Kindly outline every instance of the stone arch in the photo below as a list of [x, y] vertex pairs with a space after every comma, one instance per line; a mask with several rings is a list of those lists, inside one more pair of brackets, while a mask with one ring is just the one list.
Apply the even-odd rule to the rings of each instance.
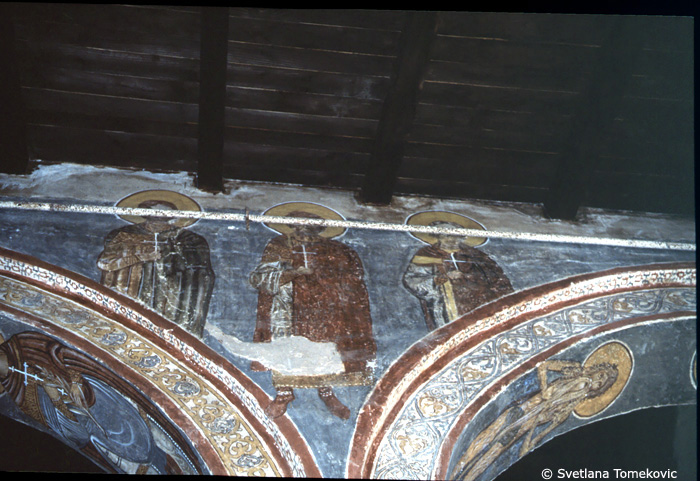
[[[660, 327], [669, 326], [669, 332], [676, 332], [675, 326], [686, 325], [691, 332], [695, 332], [695, 289], [696, 275], [694, 263], [674, 263], [615, 269], [570, 278], [516, 293], [484, 306], [441, 328], [414, 345], [390, 367], [369, 397], [359, 416], [348, 460], [347, 477], [442, 479], [455, 475], [457, 461], [467, 449], [469, 436], [475, 437], [477, 427], [486, 427], [497, 419], [507, 405], [522, 398], [507, 389], [547, 361], [561, 359], [583, 363], [586, 359], [585, 347], [596, 348], [595, 343], [617, 340], [632, 329], [649, 330], [651, 336]], [[680, 373], [688, 381], [687, 364], [684, 360]], [[479, 415], [483, 418], [478, 425], [475, 420]]]
[[59, 344], [66, 350], [84, 355], [102, 371], [125, 381], [120, 393], [132, 388], [131, 402], [142, 392], [163, 415], [163, 422], [169, 422], [193, 445], [202, 464], [202, 472], [220, 475], [250, 475], [320, 477], [320, 472], [306, 442], [289, 418], [270, 420], [260, 408], [269, 402], [269, 397], [242, 372], [195, 337], [134, 301], [110, 290], [89, 279], [23, 254], [0, 248], [0, 314], [18, 326], [18, 331], [34, 333]]

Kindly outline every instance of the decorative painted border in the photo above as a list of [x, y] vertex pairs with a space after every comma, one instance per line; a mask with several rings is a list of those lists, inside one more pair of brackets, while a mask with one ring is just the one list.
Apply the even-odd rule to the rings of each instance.
[[72, 301], [121, 326], [162, 352], [171, 354], [172, 358], [182, 368], [192, 372], [192, 376], [210, 383], [213, 392], [218, 392], [226, 403], [235, 409], [245, 421], [265, 449], [280, 475], [300, 477], [320, 477], [321, 473], [307, 443], [291, 420], [286, 416], [273, 420], [267, 417], [261, 407], [269, 403], [269, 397], [251, 380], [225, 359], [196, 338], [179, 327], [130, 299], [112, 291], [87, 278], [23, 254], [0, 248], [0, 274], [38, 288], [56, 296]]
[[[548, 315], [558, 316], [565, 308], [574, 308], [587, 302], [595, 303], [602, 297], [620, 295], [657, 289], [690, 288], [694, 300], [696, 275], [694, 263], [675, 263], [632, 268], [620, 268], [598, 273], [578, 276], [513, 294], [480, 308], [432, 333], [411, 348], [393, 364], [377, 385], [359, 415], [347, 465], [347, 477], [367, 478], [390, 472], [384, 468], [392, 459], [389, 443], [390, 434], [407, 422], [405, 417], [414, 404], [419, 393], [429, 389], [466, 355], [502, 335], [508, 335], [532, 325]], [[434, 450], [423, 457], [425, 461], [413, 460], [412, 469], [416, 479], [431, 478], [436, 474], [431, 463], [437, 457], [448, 433], [425, 432], [424, 436], [437, 436]], [[577, 334], [593, 333], [597, 323]], [[488, 386], [482, 385], [471, 392], [470, 398]], [[453, 422], [460, 414], [455, 412]], [[510, 366], [522, 363], [523, 359]]]

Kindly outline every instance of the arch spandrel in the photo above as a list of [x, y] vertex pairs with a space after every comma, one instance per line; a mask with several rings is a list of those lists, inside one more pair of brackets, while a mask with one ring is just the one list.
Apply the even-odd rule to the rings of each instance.
[[306, 443], [289, 419], [270, 420], [259, 407], [269, 402], [268, 396], [240, 371], [193, 336], [133, 301], [78, 275], [25, 255], [2, 249], [0, 253], [0, 306], [5, 316], [20, 326], [16, 330], [38, 332], [69, 349], [82, 352], [148, 396], [160, 411], [193, 442], [203, 461], [204, 472], [226, 475], [304, 476], [319, 477], [320, 473]]
[[[571, 278], [517, 293], [483, 307], [438, 330], [410, 349], [386, 371], [359, 416], [348, 462], [348, 477], [443, 479], [460, 473], [451, 472], [460, 456], [458, 441], [462, 442], [471, 419], [525, 373], [555, 357], [564, 350], [606, 336], [614, 341], [620, 332], [631, 329], [655, 329], [668, 325], [672, 333], [679, 322], [689, 322], [694, 333], [695, 327], [695, 265], [691, 264], [664, 264], [613, 270]], [[688, 370], [684, 365], [683, 376], [688, 379]], [[570, 361], [585, 362], [584, 357]]]

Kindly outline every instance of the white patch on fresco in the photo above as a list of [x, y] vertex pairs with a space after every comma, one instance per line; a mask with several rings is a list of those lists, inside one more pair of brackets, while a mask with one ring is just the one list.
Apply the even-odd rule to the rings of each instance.
[[270, 342], [262, 343], [251, 343], [242, 341], [234, 336], [226, 334], [217, 327], [210, 324], [206, 328], [210, 335], [218, 339], [231, 354], [245, 358], [252, 361], [258, 361], [267, 367], [284, 375], [321, 375], [336, 374], [344, 372], [344, 366], [340, 355], [334, 343], [330, 342], [320, 343], [311, 341], [305, 337], [295, 336], [275, 339]]

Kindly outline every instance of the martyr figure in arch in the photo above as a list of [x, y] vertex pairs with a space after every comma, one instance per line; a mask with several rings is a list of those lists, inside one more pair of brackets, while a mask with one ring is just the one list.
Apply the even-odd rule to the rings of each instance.
[[[561, 424], [573, 413], [582, 418], [592, 417], [607, 408], [620, 394], [626, 385], [632, 370], [632, 356], [627, 347], [618, 342], [610, 342], [596, 349], [584, 363], [564, 360], [546, 360], [537, 367], [537, 375], [540, 386], [540, 391], [516, 405], [508, 408], [473, 440], [455, 468], [453, 478], [463, 480], [474, 480], [481, 474], [502, 454], [523, 437], [518, 456], [522, 457], [536, 447], [544, 437]], [[559, 373], [558, 377], [550, 381], [548, 377], [550, 372]]]
[[187, 440], [139, 389], [135, 388], [121, 377], [84, 354], [40, 332], [25, 331], [13, 335], [6, 341], [0, 334], [0, 396], [6, 396], [27, 416], [59, 436], [68, 445], [84, 454], [108, 472], [118, 474], [204, 474], [194, 451]]
[[[428, 330], [432, 331], [454, 320], [481, 305], [513, 292], [510, 281], [495, 261], [476, 247], [484, 244], [488, 239], [481, 237], [462, 237], [450, 235], [436, 235], [416, 232], [414, 236], [429, 245], [418, 250], [407, 267], [403, 279], [404, 286], [420, 300], [425, 317]], [[412, 215], [407, 221], [407, 225], [426, 225], [438, 227], [477, 229], [485, 229], [480, 224], [466, 217], [452, 212], [436, 211], [427, 211]]]
[[[332, 414], [344, 419], [349, 417], [351, 411], [334, 395], [333, 386], [371, 385], [373, 378], [372, 364], [376, 354], [376, 344], [373, 337], [368, 294], [364, 281], [363, 265], [353, 249], [334, 239], [344, 233], [345, 228], [308, 225], [265, 224], [281, 234], [270, 241], [264, 250], [260, 263], [250, 276], [250, 283], [259, 291], [254, 342], [269, 342], [276, 339], [300, 336], [317, 343], [334, 343], [342, 359], [343, 372], [324, 375], [284, 375], [272, 370], [272, 380], [278, 394], [266, 411], [269, 416], [278, 417], [286, 412], [287, 406], [294, 398], [293, 388], [317, 388], [319, 395]], [[342, 216], [333, 210], [317, 204], [302, 202], [292, 202], [278, 205], [267, 210], [264, 215], [316, 219], [343, 220]], [[255, 370], [268, 370], [260, 362], [254, 361], [251, 367]]]
[[[215, 277], [210, 262], [210, 250], [205, 238], [187, 229], [197, 219], [154, 216], [145, 217], [124, 215], [122, 219], [134, 223], [111, 231], [106, 238], [104, 249], [96, 262], [102, 272], [101, 283], [143, 303], [163, 316], [198, 336], [202, 336], [214, 284]], [[130, 195], [119, 202], [117, 207], [147, 208], [161, 211], [176, 210], [201, 210], [198, 204], [187, 196], [174, 192], [162, 190], [149, 190]]]

